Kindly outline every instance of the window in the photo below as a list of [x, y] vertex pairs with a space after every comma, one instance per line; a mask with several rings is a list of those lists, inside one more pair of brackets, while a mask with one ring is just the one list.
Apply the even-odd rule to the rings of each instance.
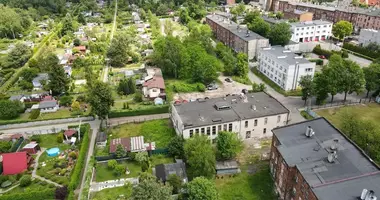
[[245, 128], [249, 127], [248, 126], [248, 121], [245, 121]]
[[268, 121], [268, 118], [265, 118], [264, 121], [264, 125], [266, 125]]
[[210, 135], [210, 129], [211, 131], [210, 127], [207, 127], [207, 135]]
[[232, 132], [232, 123], [230, 123], [228, 129], [229, 132]]
[[217, 138], [213, 139], [212, 138], [212, 142], [213, 144], [217, 142]]
[[257, 126], [258, 120], [256, 118], [254, 121], [254, 126]]
[[266, 128], [263, 129], [263, 134], [266, 134]]
[[218, 132], [222, 130], [222, 125], [218, 125]]
[[212, 134], [215, 135], [216, 133], [216, 126], [213, 126], [212, 129]]
[[205, 128], [201, 128], [201, 134], [203, 135], [205, 132]]
[[245, 138], [247, 139], [251, 137], [251, 131], [246, 131], [246, 137]]
[[199, 129], [197, 129], [199, 128], [195, 129], [195, 133], [199, 134], [197, 133], [199, 133]]
[[278, 124], [281, 120], [281, 115], [277, 116], [277, 122]]
[[313, 70], [313, 68], [305, 68], [305, 72], [312, 72]]
[[157, 92], [157, 90], [155, 89], [153, 89], [153, 92]]
[[194, 136], [193, 135], [193, 130], [188, 131], [190, 132], [190, 137]]
[[223, 131], [227, 131], [227, 124], [224, 124], [223, 127]]

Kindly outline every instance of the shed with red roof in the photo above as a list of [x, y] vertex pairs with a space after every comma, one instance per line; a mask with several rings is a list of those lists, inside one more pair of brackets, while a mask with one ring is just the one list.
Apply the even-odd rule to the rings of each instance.
[[22, 173], [23, 171], [27, 170], [28, 167], [31, 162], [32, 158], [26, 151], [22, 152], [6, 153], [2, 154], [3, 166], [3, 175], [10, 175]]

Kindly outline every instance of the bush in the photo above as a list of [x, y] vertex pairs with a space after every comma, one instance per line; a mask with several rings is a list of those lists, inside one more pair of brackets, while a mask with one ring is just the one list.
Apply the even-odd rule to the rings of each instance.
[[77, 158], [77, 154], [73, 151], [69, 153], [69, 157], [73, 158], [71, 159], [76, 159]]
[[110, 112], [109, 117], [109, 118], [113, 118], [131, 116], [148, 115], [152, 114], [156, 114], [169, 113], [169, 106], [167, 103], [166, 105], [150, 107], [146, 109], [132, 110], [113, 111]]
[[20, 180], [20, 185], [21, 187], [25, 187], [29, 185], [30, 185], [32, 180], [31, 181], [31, 176], [29, 175], [23, 175]]
[[252, 83], [248, 77], [246, 76], [247, 77], [232, 76], [232, 80], [236, 82], [248, 85], [251, 85]]
[[[313, 48], [313, 53], [317, 54], [318, 55], [323, 55], [328, 59], [331, 55], [336, 54], [340, 55], [341, 56], [344, 58], [347, 58], [349, 54], [342, 55], [345, 53], [341, 51], [333, 51], [335, 50], [330, 51], [328, 50], [322, 49], [320, 45], [316, 45], [314, 49]], [[343, 56], [347, 56], [347, 57], [345, 57]]]
[[114, 159], [110, 160], [107, 162], [107, 164], [108, 168], [112, 170], [115, 169], [116, 165], [117, 165], [117, 161]]
[[55, 188], [48, 188], [44, 189], [38, 188], [37, 189], [29, 190], [26, 192], [22, 192], [5, 194], [1, 196], [1, 200], [20, 200], [45, 199], [54, 199], [55, 193]]
[[31, 142], [32, 141], [36, 141], [34, 142], [40, 143], [41, 141], [40, 135], [34, 135], [30, 137]]
[[[344, 43], [343, 48], [354, 52], [360, 54], [364, 55], [365, 56], [370, 58], [368, 59], [376, 59], [380, 57], [380, 52], [378, 51], [374, 51], [370, 50], [365, 47], [362, 47], [358, 46], [348, 43]], [[362, 55], [361, 57], [363, 57]]]
[[134, 95], [133, 101], [134, 100], [136, 102], [142, 102], [143, 101], [143, 97], [141, 92], [139, 91], [137, 91]]
[[59, 100], [59, 104], [63, 106], [70, 106], [72, 103], [73, 97], [71, 96], [62, 96]]
[[171, 84], [171, 88], [172, 87], [174, 92], [179, 93], [199, 92], [204, 92], [206, 89], [205, 85], [201, 83], [187, 83], [182, 81], [178, 81]]
[[315, 62], [317, 66], [318, 65], [323, 65], [323, 60], [321, 59], [312, 59], [308, 60], [311, 62]]
[[24, 107], [23, 104], [19, 101], [1, 100], [0, 101], [0, 119], [6, 120], [13, 119], [18, 117], [20, 113], [24, 111]]
[[64, 137], [62, 132], [61, 132], [57, 134], [56, 139], [57, 143], [63, 143]]
[[29, 119], [33, 119], [31, 120], [36, 119], [40, 116], [40, 110], [38, 109], [34, 109], [34, 111], [33, 109], [29, 115]]

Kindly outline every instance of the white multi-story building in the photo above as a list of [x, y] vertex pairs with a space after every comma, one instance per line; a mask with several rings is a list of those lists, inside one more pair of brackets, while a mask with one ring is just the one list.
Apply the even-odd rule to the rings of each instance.
[[378, 30], [370, 29], [361, 29], [360, 31], [359, 40], [358, 38], [359, 43], [363, 46], [366, 46], [371, 43], [375, 43], [380, 45], [380, 32]]
[[265, 75], [283, 89], [286, 90], [295, 90], [299, 86], [299, 82], [302, 76], [309, 75], [314, 76], [315, 67], [315, 63], [311, 62], [304, 58], [288, 50], [281, 46], [274, 46], [272, 47], [264, 48], [258, 53], [259, 71]]
[[225, 131], [236, 132], [241, 140], [252, 139], [257, 139], [272, 136], [271, 130], [277, 127], [286, 125], [289, 117], [289, 110], [274, 98], [263, 92], [257, 93], [250, 93], [246, 95], [242, 94], [220, 98], [208, 99], [201, 99], [193, 102], [178, 104], [173, 104], [171, 110], [171, 119], [177, 134], [182, 136], [186, 139], [192, 137], [196, 134], [206, 135], [214, 142], [220, 131]]
[[308, 42], [324, 40], [332, 36], [332, 31], [333, 23], [328, 21], [318, 20], [314, 20], [312, 21], [298, 22], [294, 23], [290, 23], [291, 27], [292, 35], [291, 40], [295, 42]]

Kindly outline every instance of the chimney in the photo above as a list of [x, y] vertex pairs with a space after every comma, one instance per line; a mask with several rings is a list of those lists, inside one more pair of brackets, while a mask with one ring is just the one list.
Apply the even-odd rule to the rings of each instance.
[[377, 200], [377, 197], [375, 196], [375, 192], [372, 190], [363, 189], [360, 197], [360, 200]]
[[312, 137], [315, 133], [311, 127], [312, 126], [307, 126], [305, 134], [307, 137]]
[[256, 105], [252, 105], [251, 108], [252, 110], [256, 111]]
[[334, 163], [338, 156], [337, 155], [336, 151], [332, 151], [334, 152], [329, 152], [328, 157], [327, 158], [329, 163]]

